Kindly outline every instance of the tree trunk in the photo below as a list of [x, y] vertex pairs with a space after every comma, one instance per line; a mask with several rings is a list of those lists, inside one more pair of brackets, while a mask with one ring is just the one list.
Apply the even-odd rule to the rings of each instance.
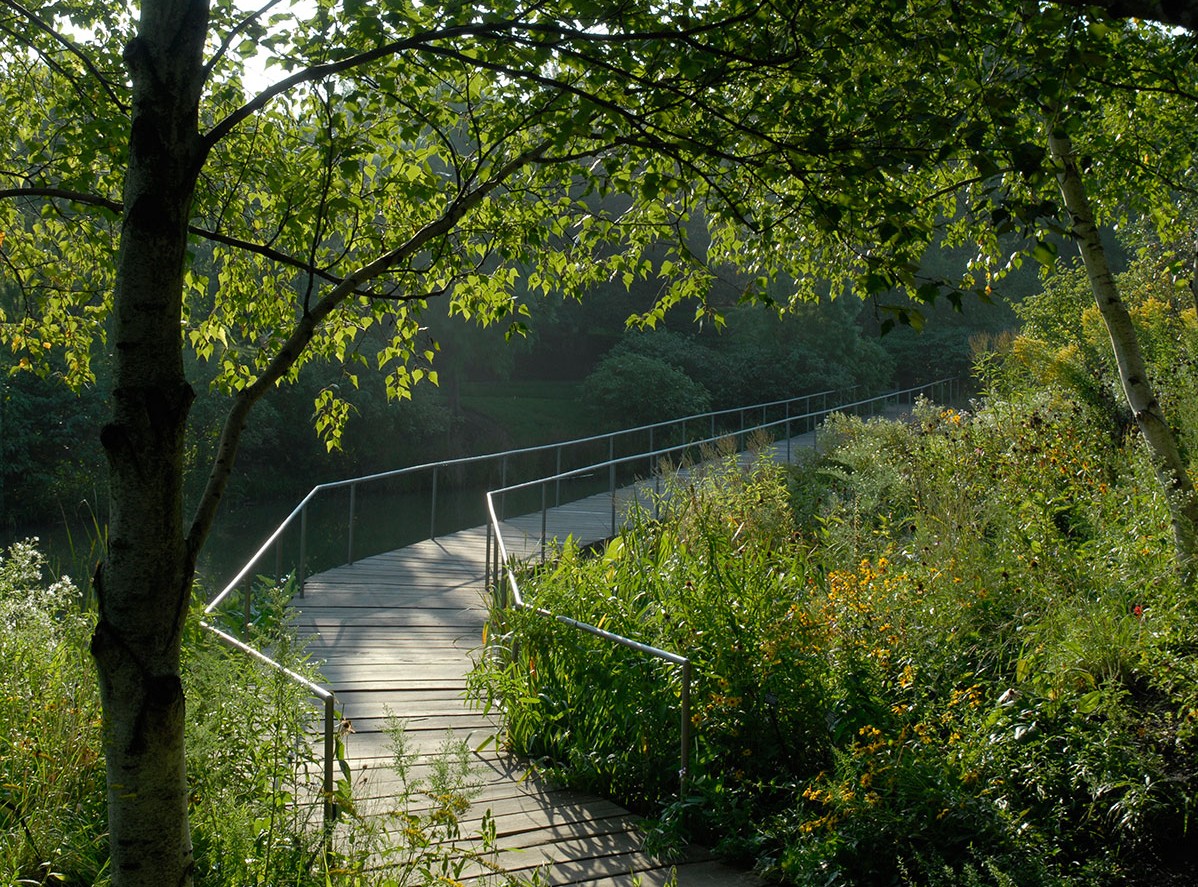
[[1198, 499], [1176, 440], [1151, 385], [1132, 321], [1109, 267], [1076, 160], [1071, 140], [1064, 133], [1052, 132], [1049, 137], [1050, 150], [1059, 167], [1058, 178], [1065, 205], [1072, 217], [1073, 229], [1097, 306], [1110, 339], [1125, 397], [1154, 459], [1157, 475], [1167, 497], [1179, 567], [1188, 578], [1192, 574], [1198, 557]]
[[182, 512], [183, 443], [186, 421], [193, 394], [184, 377], [180, 323], [188, 221], [197, 173], [203, 160], [197, 109], [203, 81], [202, 49], [207, 27], [207, 0], [144, 0], [138, 35], [124, 51], [133, 86], [130, 145], [124, 193], [124, 214], [114, 306], [114, 378], [111, 421], [100, 435], [110, 467], [111, 510], [108, 549], [95, 581], [100, 618], [91, 644], [101, 687], [107, 768], [111, 870], [113, 885], [190, 885], [193, 869], [184, 750], [184, 702], [180, 674], [180, 649], [194, 569], [194, 553], [185, 540]]

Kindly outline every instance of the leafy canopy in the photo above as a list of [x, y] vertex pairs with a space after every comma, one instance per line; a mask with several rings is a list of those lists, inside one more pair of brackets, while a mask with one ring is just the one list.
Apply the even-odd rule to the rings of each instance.
[[[194, 201], [182, 331], [186, 346], [219, 366], [215, 384], [230, 393], [291, 376], [308, 360], [323, 358], [384, 372], [396, 397], [431, 371], [435, 345], [421, 330], [419, 313], [431, 298], [446, 298], [461, 317], [519, 328], [529, 297], [584, 293], [596, 282], [661, 279], [659, 304], [637, 320], [652, 327], [672, 304], [693, 298], [702, 317], [713, 269], [735, 262], [760, 297], [780, 278], [794, 285], [782, 300], [813, 295], [817, 278], [836, 277], [866, 296], [902, 290], [920, 300], [988, 293], [1009, 267], [1011, 246], [1048, 265], [1063, 229], [1045, 127], [1066, 126], [1089, 165], [1092, 193], [1109, 223], [1147, 216], [1163, 229], [1175, 225], [1192, 153], [1193, 39], [1142, 22], [1109, 20], [1096, 10], [920, 0], [814, 9], [784, 0], [599, 4], [578, 0], [541, 3], [271, 2], [252, 13], [224, 0], [211, 5], [206, 83], [198, 104], [205, 159]], [[60, 373], [73, 385], [86, 384], [110, 308], [131, 97], [122, 54], [137, 25], [129, 10], [98, 2], [23, 4], [6, 0], [0, 43], [0, 92], [10, 113], [0, 124], [0, 335], [18, 367]], [[920, 258], [930, 243], [977, 243], [977, 256], [961, 278], [941, 278], [921, 271]], [[332, 434], [342, 411], [330, 389], [322, 412]], [[919, 323], [918, 308], [899, 310], [897, 320]]]

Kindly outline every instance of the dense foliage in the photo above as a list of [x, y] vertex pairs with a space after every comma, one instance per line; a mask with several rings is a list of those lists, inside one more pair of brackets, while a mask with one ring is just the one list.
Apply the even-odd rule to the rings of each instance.
[[722, 842], [723, 849], [795, 884], [1093, 884], [1184, 883], [1195, 864], [1188, 829], [1198, 778], [1193, 762], [1198, 746], [1198, 601], [1172, 568], [1169, 520], [1147, 455], [1126, 425], [1112, 424], [1108, 400], [1082, 397], [1070, 377], [1032, 385], [1020, 362], [1024, 345], [988, 359], [995, 390], [967, 412], [925, 404], [906, 422], [837, 419], [829, 448], [794, 474], [764, 460], [746, 470], [730, 460], [674, 481], [659, 522], [644, 513], [596, 558], [568, 546], [556, 567], [527, 577], [526, 596], [538, 605], [686, 655], [697, 667], [692, 713], [696, 758], [687, 797], [676, 801], [678, 670], [632, 656], [527, 612], [503, 613], [502, 643], [509, 654], [477, 679], [485, 694], [505, 703], [508, 741], [577, 784], [612, 792], [648, 810], [665, 803], [663, 826]]
[[86, 651], [91, 620], [79, 613], [79, 594], [68, 579], [48, 583], [42, 579], [43, 560], [32, 544], [16, 544], [0, 557], [0, 711], [0, 882], [17, 883], [19, 878], [32, 878], [32, 883], [53, 883], [50, 872], [70, 872], [81, 884], [100, 881], [106, 855], [103, 836], [105, 813], [104, 765], [99, 742], [100, 720], [99, 702]]
[[[598, 419], [616, 427], [696, 413], [709, 408], [726, 409], [828, 390], [874, 392], [891, 385], [896, 363], [879, 338], [866, 332], [860, 319], [863, 307], [856, 301], [832, 300], [800, 307], [781, 316], [760, 307], [743, 307], [727, 311], [719, 329], [632, 331], [625, 335], [587, 376], [584, 395], [595, 408]], [[968, 349], [968, 333], [958, 329], [949, 335]], [[951, 363], [943, 362], [936, 368], [951, 376]]]
[[[321, 825], [320, 781], [323, 771], [311, 732], [314, 714], [306, 689], [227, 646], [190, 619], [184, 675], [189, 697], [188, 766], [192, 787], [190, 806], [196, 846], [196, 883], [209, 886], [370, 884], [388, 887], [431, 882], [477, 864], [489, 850], [486, 834], [472, 835], [460, 826], [476, 783], [465, 749], [449, 744], [423, 775], [412, 773], [398, 722], [391, 729], [396, 769], [403, 778], [387, 810], [358, 809], [352, 783], [342, 780], [336, 792], [343, 813], [328, 853]], [[0, 882], [5, 884], [104, 885], [111, 882], [99, 700], [87, 646], [94, 617], [84, 609], [71, 579], [46, 580], [44, 558], [32, 542], [14, 544], [0, 559], [0, 846]], [[311, 671], [293, 642], [281, 596], [262, 589], [266, 605], [256, 609], [251, 638], [292, 669]]]

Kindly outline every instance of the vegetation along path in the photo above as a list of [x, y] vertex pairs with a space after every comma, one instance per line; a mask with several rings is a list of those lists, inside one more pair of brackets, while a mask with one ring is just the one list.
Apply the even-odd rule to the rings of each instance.
[[[387, 725], [392, 715], [404, 725], [404, 751], [415, 772], [425, 772], [451, 736], [472, 748], [478, 786], [472, 809], [462, 817], [463, 831], [480, 825], [488, 811], [495, 828], [494, 851], [488, 862], [513, 875], [541, 874], [552, 885], [660, 885], [676, 875], [679, 885], [728, 885], [757, 883], [752, 875], [724, 865], [699, 848], [673, 864], [643, 854], [635, 816], [613, 802], [548, 785], [488, 740], [496, 733], [495, 720], [470, 707], [465, 697], [466, 676], [482, 646], [487, 607], [484, 588], [488, 546], [485, 527], [475, 527], [314, 574], [306, 580], [303, 600], [296, 600], [299, 628], [313, 657], [324, 662], [322, 670], [354, 732], [345, 734], [346, 757], [353, 775], [355, 804], [364, 812], [385, 808], [402, 789], [402, 778], [392, 767], [393, 739]], [[584, 545], [610, 536], [613, 514], [624, 514], [634, 497], [648, 498], [650, 481], [639, 484], [589, 498], [504, 521], [503, 534], [509, 555], [532, 559], [541, 554], [542, 520], [549, 540], [570, 535]], [[773, 444], [774, 457], [783, 460], [815, 445], [812, 433]], [[463, 883], [487, 875], [487, 867], [465, 868]]]

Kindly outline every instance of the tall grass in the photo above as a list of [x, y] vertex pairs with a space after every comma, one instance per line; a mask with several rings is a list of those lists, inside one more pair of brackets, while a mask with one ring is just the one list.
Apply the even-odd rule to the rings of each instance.
[[660, 522], [643, 513], [597, 557], [569, 547], [555, 567], [528, 575], [525, 595], [532, 603], [686, 655], [696, 662], [694, 777], [688, 798], [671, 799], [678, 685], [671, 675], [525, 613], [505, 613], [504, 651], [474, 679], [479, 692], [504, 708], [508, 742], [569, 780], [663, 812], [662, 820], [794, 884], [1129, 884], [1184, 878], [1196, 861], [1188, 821], [1198, 785], [1198, 638], [1193, 591], [1170, 568], [1168, 518], [1146, 457], [1136, 444], [1113, 435], [1099, 412], [1049, 389], [962, 412], [922, 405], [908, 423], [837, 419], [825, 457], [794, 474], [762, 461], [747, 469], [725, 459], [713, 472], [674, 479]]
[[32, 542], [15, 543], [0, 558], [0, 725], [0, 883], [54, 883], [68, 878], [77, 883], [102, 883], [106, 869], [104, 765], [101, 752], [100, 707], [86, 648], [92, 619], [79, 609], [78, 591], [68, 578], [49, 583], [43, 579], [45, 560]]
[[[205, 887], [372, 885], [387, 887], [451, 882], [468, 870], [486, 880], [510, 882], [495, 866], [495, 822], [486, 815], [477, 829], [464, 828], [475, 781], [465, 747], [449, 742], [421, 776], [410, 772], [400, 724], [392, 725], [396, 767], [404, 776], [394, 796], [376, 808], [364, 809], [353, 797], [364, 776], [343, 768], [336, 798], [343, 814], [330, 833], [323, 828], [322, 762], [316, 753], [315, 713], [306, 691], [275, 670], [228, 648], [199, 625], [197, 611], [187, 623], [183, 675], [188, 699], [187, 748], [196, 884]], [[45, 580], [45, 560], [32, 542], [14, 544], [0, 562], [0, 883], [28, 885], [103, 885], [107, 883], [106, 800], [99, 699], [87, 645], [93, 623], [70, 580]], [[289, 624], [288, 587], [259, 589], [251, 640], [291, 670], [316, 676]]]

